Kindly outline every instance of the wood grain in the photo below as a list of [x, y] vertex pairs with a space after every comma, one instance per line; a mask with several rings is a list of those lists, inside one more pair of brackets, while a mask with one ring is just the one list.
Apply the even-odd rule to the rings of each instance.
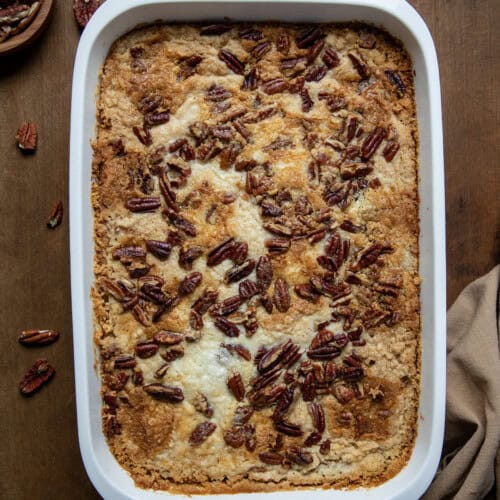
[[[55, 2], [53, 17], [47, 30], [33, 47], [12, 57], [0, 59], [0, 217], [2, 224], [0, 234], [0, 315], [3, 327], [0, 336], [0, 358], [3, 444], [0, 448], [0, 499], [86, 499], [99, 498], [85, 474], [78, 448], [75, 411], [72, 352], [67, 211], [62, 226], [51, 232], [44, 224], [55, 201], [61, 198], [67, 210], [69, 119], [72, 65], [80, 33], [73, 18], [70, 1]], [[440, 61], [445, 133], [447, 228], [448, 246], [448, 304], [452, 302], [464, 286], [490, 269], [499, 259], [499, 170], [500, 60], [497, 53], [500, 42], [500, 11], [496, 0], [411, 0], [426, 21], [435, 39]], [[17, 385], [24, 371], [39, 357], [46, 357], [56, 366], [57, 374], [49, 385], [29, 400], [19, 396]], [[19, 330], [32, 327], [55, 328], [62, 332], [61, 340], [47, 348], [29, 349], [18, 345], [16, 340]], [[37, 122], [39, 130], [39, 147], [35, 155], [25, 156], [16, 148], [14, 138], [18, 123], [27, 119]]]

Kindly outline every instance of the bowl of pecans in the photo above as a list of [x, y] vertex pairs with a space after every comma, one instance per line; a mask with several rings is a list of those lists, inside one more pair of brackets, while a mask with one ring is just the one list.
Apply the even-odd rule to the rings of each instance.
[[8, 55], [25, 47], [36, 40], [48, 23], [53, 4], [53, 0], [0, 0], [0, 55]]

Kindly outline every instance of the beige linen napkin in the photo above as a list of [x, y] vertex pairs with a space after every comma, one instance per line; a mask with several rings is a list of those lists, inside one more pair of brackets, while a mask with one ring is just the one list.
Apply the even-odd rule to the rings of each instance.
[[440, 467], [430, 487], [422, 499], [429, 500], [453, 499], [463, 500], [478, 500], [484, 498], [492, 488], [496, 479], [497, 489], [500, 489], [500, 366], [499, 343], [499, 296], [500, 264], [486, 275], [467, 286], [449, 310], [447, 332], [447, 390], [445, 440]]

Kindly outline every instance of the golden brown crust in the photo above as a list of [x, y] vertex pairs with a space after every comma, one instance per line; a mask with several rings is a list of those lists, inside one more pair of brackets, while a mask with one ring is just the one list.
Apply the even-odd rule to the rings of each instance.
[[[139, 486], [191, 494], [263, 491], [313, 487], [353, 488], [378, 485], [393, 476], [408, 462], [416, 435], [420, 374], [420, 317], [418, 260], [418, 140], [411, 61], [401, 45], [384, 32], [364, 25], [326, 25], [298, 36], [300, 26], [263, 24], [250, 27], [237, 25], [217, 36], [200, 36], [199, 25], [161, 25], [132, 31], [113, 44], [102, 71], [97, 114], [97, 135], [94, 145], [92, 197], [95, 227], [94, 339], [100, 350], [103, 400], [103, 427], [113, 454]], [[237, 257], [234, 242], [245, 242], [254, 265], [269, 250], [273, 276], [265, 286], [250, 262], [248, 278], [261, 287], [257, 296], [242, 299], [237, 311], [220, 320], [220, 302], [236, 295], [243, 277], [228, 278], [228, 271], [246, 259]], [[271, 371], [259, 358], [263, 347], [298, 356], [288, 363], [284, 354], [277, 360], [278, 378], [260, 391], [256, 380]], [[234, 238], [228, 258], [210, 265], [211, 251], [228, 238]], [[208, 289], [218, 291], [217, 305], [201, 311], [195, 303]], [[237, 406], [255, 406], [248, 424], [233, 420]], [[311, 400], [323, 407], [325, 428], [315, 421]], [[278, 238], [285, 242], [285, 252], [274, 254], [267, 241]], [[157, 338], [161, 330], [182, 335], [167, 340]], [[276, 416], [287, 393], [294, 401]], [[279, 39], [286, 33], [291, 43], [287, 54]], [[265, 312], [263, 294], [274, 304], [272, 313]], [[298, 430], [285, 430], [282, 420], [298, 425]], [[262, 402], [272, 386], [277, 398]], [[148, 197], [151, 210], [136, 208]], [[248, 76], [252, 68], [259, 70], [256, 82]], [[328, 348], [321, 356], [315, 349], [319, 345]]]

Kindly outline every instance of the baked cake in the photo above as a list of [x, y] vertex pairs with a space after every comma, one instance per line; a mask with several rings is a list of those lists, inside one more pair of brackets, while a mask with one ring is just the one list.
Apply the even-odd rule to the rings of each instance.
[[415, 441], [420, 383], [420, 319], [418, 257], [418, 138], [411, 59], [400, 43], [383, 31], [364, 25], [215, 24], [207, 26], [176, 24], [135, 29], [114, 43], [101, 70], [92, 181], [95, 239], [94, 334], [102, 380], [103, 429], [113, 454], [140, 487], [191, 493], [217, 493], [319, 487], [374, 486], [395, 475], [407, 463]]

